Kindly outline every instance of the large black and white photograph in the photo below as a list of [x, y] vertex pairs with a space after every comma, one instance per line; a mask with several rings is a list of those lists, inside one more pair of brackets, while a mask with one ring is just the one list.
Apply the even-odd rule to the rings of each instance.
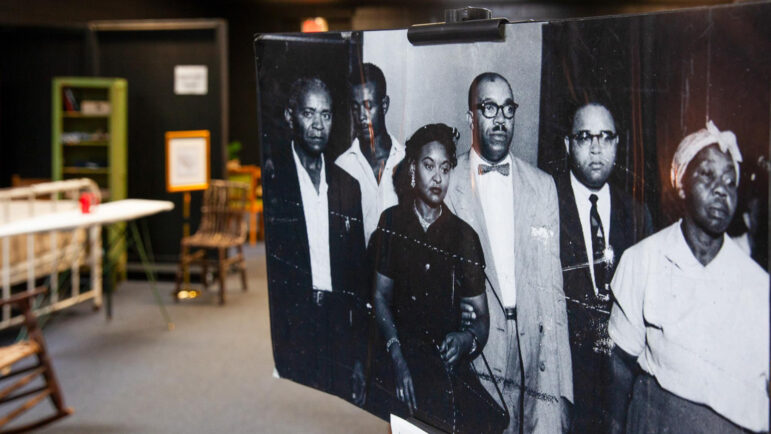
[[502, 41], [411, 45], [406, 30], [258, 35], [255, 40], [267, 265], [271, 332], [275, 375], [334, 395], [384, 419], [394, 415], [449, 433], [550, 433], [769, 432], [769, 348], [768, 191], [771, 96], [770, 5], [759, 3], [620, 17], [505, 24]]

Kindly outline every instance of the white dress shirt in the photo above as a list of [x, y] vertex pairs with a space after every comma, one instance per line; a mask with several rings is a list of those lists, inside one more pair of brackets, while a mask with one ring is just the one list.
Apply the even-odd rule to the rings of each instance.
[[[582, 229], [584, 242], [595, 295], [599, 294], [596, 285], [594, 267], [594, 258], [591, 231], [591, 221], [590, 214], [592, 205], [590, 199], [590, 195], [594, 194], [598, 196], [597, 205], [598, 213], [602, 224], [604, 235], [606, 249], [609, 245], [610, 223], [611, 204], [610, 206], [610, 189], [607, 181], [598, 192], [592, 191], [579, 181], [571, 171], [570, 178]], [[614, 258], [615, 263], [618, 258]]]
[[358, 138], [354, 139], [352, 145], [336, 159], [335, 164], [344, 170], [358, 181], [361, 191], [362, 212], [364, 221], [365, 244], [369, 241], [371, 235], [375, 230], [382, 212], [386, 209], [398, 204], [398, 200], [393, 183], [393, 172], [395, 168], [405, 155], [405, 149], [390, 133], [391, 147], [379, 184], [369, 163], [361, 151]]
[[331, 271], [329, 245], [329, 231], [328, 188], [323, 157], [322, 162], [319, 188], [317, 192], [310, 176], [296, 154], [294, 144], [292, 144], [292, 150], [297, 172], [303, 206], [310, 256], [313, 290], [332, 291]]
[[473, 148], [470, 154], [470, 165], [472, 178], [476, 186], [482, 207], [488, 239], [491, 249], [498, 282], [503, 305], [508, 308], [516, 306], [515, 266], [514, 249], [515, 245], [514, 234], [514, 221], [513, 210], [514, 206], [513, 191], [513, 184], [511, 179], [512, 159], [510, 155], [495, 165], [508, 163], [510, 172], [507, 177], [496, 171], [491, 171], [483, 175], [479, 174], [478, 168], [480, 164], [490, 164], [479, 155]]
[[687, 244], [679, 221], [625, 250], [611, 284], [615, 300], [609, 324], [609, 335], [620, 348], [637, 358], [637, 362], [644, 371], [655, 377], [661, 387], [680, 397], [709, 407], [732, 422], [753, 431], [767, 431], [769, 427], [769, 399], [767, 391], [769, 376], [769, 276], [725, 234], [719, 253], [705, 266], [698, 261]]

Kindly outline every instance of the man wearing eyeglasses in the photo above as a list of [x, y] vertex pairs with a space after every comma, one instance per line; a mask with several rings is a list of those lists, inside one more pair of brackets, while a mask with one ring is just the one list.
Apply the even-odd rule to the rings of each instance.
[[[475, 229], [482, 244], [485, 259], [490, 322], [489, 339], [482, 352], [473, 362], [482, 383], [493, 397], [501, 397], [510, 417], [506, 433], [554, 433], [567, 431], [572, 397], [571, 367], [566, 315], [559, 258], [559, 230], [557, 196], [553, 178], [510, 154], [517, 106], [509, 82], [499, 74], [488, 72], [475, 77], [469, 88], [467, 117], [472, 134], [472, 146], [469, 152], [460, 156], [445, 201], [452, 211]], [[463, 325], [474, 317], [473, 309], [463, 306]]]
[[613, 116], [606, 106], [595, 101], [581, 106], [575, 111], [570, 132], [564, 138], [570, 169], [568, 175], [557, 177], [557, 189], [560, 201], [560, 255], [563, 271], [564, 291], [566, 296], [573, 369], [575, 408], [571, 431], [576, 433], [591, 432], [605, 432], [608, 421], [605, 415], [605, 391], [609, 380], [607, 376], [611, 345], [607, 330], [611, 304], [609, 286], [618, 260], [626, 249], [652, 232], [651, 218], [647, 207], [635, 201], [631, 195], [607, 182], [615, 164], [619, 139]]

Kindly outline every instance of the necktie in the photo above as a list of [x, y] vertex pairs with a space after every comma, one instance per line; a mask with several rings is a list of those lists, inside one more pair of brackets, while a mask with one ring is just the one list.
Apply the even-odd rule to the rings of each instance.
[[598, 196], [592, 193], [589, 198], [592, 204], [590, 212], [590, 225], [593, 255], [595, 284], [598, 289], [598, 294], [604, 297], [609, 295], [609, 286], [607, 280], [607, 263], [604, 258], [606, 245], [605, 240], [604, 231], [597, 208], [597, 204]]
[[478, 169], [478, 174], [482, 175], [486, 174], [492, 171], [496, 171], [500, 173], [500, 174], [504, 176], [508, 176], [510, 171], [510, 163], [505, 163], [503, 164], [495, 165], [479, 164]]

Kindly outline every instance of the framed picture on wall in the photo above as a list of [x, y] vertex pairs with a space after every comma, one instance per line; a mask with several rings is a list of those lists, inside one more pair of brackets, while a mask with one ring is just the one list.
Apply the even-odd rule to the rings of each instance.
[[166, 146], [166, 169], [167, 191], [172, 192], [204, 190], [208, 187], [210, 176], [210, 132], [206, 130], [194, 130], [190, 131], [167, 131], [165, 136]]

